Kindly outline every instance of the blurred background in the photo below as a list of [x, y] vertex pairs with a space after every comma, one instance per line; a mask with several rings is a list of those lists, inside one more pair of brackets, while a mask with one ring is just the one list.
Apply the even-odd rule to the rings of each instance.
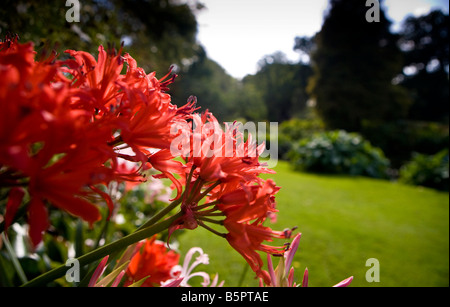
[[[209, 109], [222, 121], [273, 121], [285, 126], [307, 125], [309, 128], [291, 134], [304, 134], [306, 130], [337, 129], [360, 133], [374, 145], [381, 148], [397, 170], [415, 152], [434, 154], [448, 146], [448, 76], [449, 72], [448, 55], [448, 2], [427, 0], [405, 1], [399, 0], [379, 1], [378, 22], [367, 22], [366, 15], [373, 8], [364, 1], [288, 0], [279, 1], [157, 0], [119, 0], [79, 1], [79, 22], [66, 22], [66, 14], [76, 1], [35, 1], [19, 1], [5, 0], [0, 10], [0, 36], [17, 32], [22, 41], [34, 41], [38, 50], [55, 48], [63, 58], [65, 49], [87, 50], [95, 54], [99, 45], [119, 47], [123, 41], [125, 48], [147, 72], [156, 71], [158, 76], [164, 76], [171, 65], [175, 64], [178, 77], [171, 89], [174, 104], [182, 105], [191, 94], [197, 96], [201, 109]], [[282, 145], [281, 158], [291, 148], [287, 143]], [[285, 135], [291, 141], [305, 135]]]
[[[74, 1], [39, 1], [3, 0], [0, 9], [0, 37], [17, 32], [21, 42], [34, 41], [37, 51], [56, 49], [63, 59], [65, 49], [86, 50], [96, 55], [98, 45], [124, 47], [148, 73], [154, 71], [162, 78], [173, 64], [178, 75], [170, 91], [173, 103], [183, 106], [190, 95], [196, 95], [201, 110], [210, 109], [220, 121], [279, 122], [278, 142], [280, 163], [276, 180], [283, 188], [280, 192], [280, 226], [291, 227], [293, 222], [285, 217], [306, 216], [298, 226], [318, 235], [316, 242], [306, 241], [305, 248], [317, 252], [334, 249], [331, 256], [311, 252], [296, 262], [299, 268], [310, 261], [318, 276], [316, 285], [330, 285], [352, 275], [351, 268], [358, 265], [360, 277], [355, 285], [370, 286], [364, 279], [364, 260], [374, 255], [349, 257], [345, 268], [340, 260], [347, 251], [370, 247], [375, 255], [385, 249], [390, 249], [389, 256], [380, 254], [377, 258], [404, 257], [391, 265], [391, 281], [380, 285], [425, 285], [448, 286], [448, 250], [449, 32], [448, 1], [408, 1], [404, 0], [374, 1], [368, 7], [363, 0], [298, 1], [142, 0], [80, 0], [79, 22], [67, 22], [66, 14]], [[244, 265], [240, 258], [237, 265], [229, 264], [233, 286], [253, 283], [242, 269]], [[214, 249], [220, 249], [214, 240], [204, 239], [200, 233], [196, 235], [186, 234], [193, 244], [210, 241]], [[347, 230], [353, 233], [342, 246], [335, 239]], [[411, 276], [408, 272], [425, 264], [422, 275]], [[223, 271], [222, 263], [212, 261], [212, 270]], [[329, 217], [325, 213], [336, 209], [338, 203], [342, 210]], [[407, 261], [403, 252], [414, 254], [414, 260]], [[357, 220], [361, 228], [348, 230]], [[356, 176], [336, 179], [335, 174]], [[409, 263], [405, 272], [400, 269], [403, 263]], [[335, 268], [339, 277], [330, 273]], [[372, 224], [362, 217], [369, 217]]]

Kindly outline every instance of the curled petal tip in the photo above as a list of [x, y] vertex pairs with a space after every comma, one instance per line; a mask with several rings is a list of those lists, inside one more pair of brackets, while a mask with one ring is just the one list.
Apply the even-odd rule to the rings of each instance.
[[353, 278], [353, 276], [350, 277], [344, 280], [333, 286], [334, 287], [347, 287], [352, 282]]

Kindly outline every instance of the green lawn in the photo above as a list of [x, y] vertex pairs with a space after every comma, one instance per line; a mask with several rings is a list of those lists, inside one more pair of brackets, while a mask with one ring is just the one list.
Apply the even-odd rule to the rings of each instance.
[[[277, 195], [277, 207], [279, 211], [277, 224], [267, 224], [274, 229], [281, 230], [287, 227], [298, 226], [298, 231], [302, 233], [302, 239], [293, 264], [296, 269], [295, 279], [300, 282], [305, 266], [309, 271], [309, 286], [330, 286], [350, 276], [354, 276], [353, 286], [449, 286], [449, 194], [428, 189], [404, 185], [387, 181], [356, 177], [334, 176], [325, 176], [293, 172], [287, 163], [279, 162], [276, 168], [277, 174], [271, 176], [282, 189]], [[218, 272], [221, 280], [225, 280], [225, 286], [257, 286], [252, 270], [245, 271], [246, 265], [242, 257], [228, 245], [226, 241], [201, 228], [191, 231], [186, 231], [180, 238], [181, 244], [180, 248], [183, 255], [190, 247], [199, 246], [211, 257], [209, 266], [197, 267], [212, 273]], [[370, 267], [365, 265], [368, 258], [378, 258], [380, 271], [380, 282], [367, 282], [365, 276]]]

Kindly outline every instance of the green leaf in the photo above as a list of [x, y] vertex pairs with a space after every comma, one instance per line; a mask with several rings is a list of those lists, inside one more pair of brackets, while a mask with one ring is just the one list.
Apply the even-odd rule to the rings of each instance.
[[138, 281], [134, 283], [127, 287], [139, 287], [144, 283], [146, 279], [150, 277], [151, 276], [147, 276]]
[[123, 270], [127, 267], [130, 261], [127, 261], [114, 270], [99, 282], [94, 286], [97, 287], [106, 287], [114, 281], [115, 279], [120, 273]]

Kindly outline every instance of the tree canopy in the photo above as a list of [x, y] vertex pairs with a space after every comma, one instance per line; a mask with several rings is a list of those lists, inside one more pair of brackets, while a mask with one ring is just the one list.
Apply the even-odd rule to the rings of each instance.
[[406, 93], [401, 87], [392, 83], [393, 78], [402, 71], [402, 54], [396, 44], [396, 36], [390, 32], [389, 28], [391, 23], [380, 8], [380, 22], [368, 22], [365, 17], [368, 9], [364, 1], [354, 0], [331, 0], [329, 11], [325, 18], [321, 31], [316, 34], [315, 41], [316, 47], [312, 55], [312, 62], [314, 73], [309, 86], [309, 90], [316, 102], [318, 111], [329, 128], [337, 128], [352, 131], [360, 131], [365, 121], [385, 121], [405, 117], [410, 102]]
[[99, 45], [119, 47], [124, 42], [126, 51], [130, 51], [141, 67], [149, 71], [155, 70], [164, 74], [172, 64], [182, 65], [182, 60], [193, 56], [198, 47], [196, 39], [197, 29], [197, 23], [194, 10], [201, 9], [201, 4], [189, 5], [181, 1], [163, 0], [86, 0], [80, 1], [79, 22], [66, 22], [66, 14], [70, 7], [66, 5], [66, 1], [55, 0], [45, 1], [31, 0], [25, 1], [3, 0], [0, 10], [0, 32], [3, 36], [9, 33], [18, 34], [22, 41], [34, 41], [38, 50], [44, 48], [55, 49], [60, 53], [67, 49], [73, 49], [84, 50], [95, 54]]
[[197, 40], [198, 23], [195, 15], [204, 7], [199, 0], [80, 0], [80, 21], [71, 23], [66, 21], [67, 1], [4, 0], [0, 9], [0, 35], [18, 33], [22, 41], [33, 41], [41, 52], [55, 48], [63, 58], [65, 49], [86, 50], [96, 55], [98, 45], [118, 48], [124, 41], [124, 52], [129, 52], [148, 73], [154, 71], [160, 76], [165, 75], [171, 65], [175, 64], [175, 72], [179, 75], [171, 86], [171, 93], [176, 104], [181, 105], [192, 95], [197, 96], [201, 109], [210, 109], [223, 121], [239, 118], [243, 120], [283, 122], [292, 118], [305, 118], [309, 111], [308, 102], [315, 102], [315, 109], [329, 128], [336, 128], [360, 132], [365, 127], [405, 119], [448, 123], [448, 76], [449, 70], [448, 15], [436, 10], [423, 16], [409, 18], [404, 21], [399, 32], [394, 34], [382, 6], [373, 23], [366, 19], [370, 8], [361, 0], [330, 0], [321, 30], [311, 37], [298, 37], [293, 40], [293, 49], [299, 52], [299, 61], [291, 62], [281, 51], [270, 54], [260, 59], [258, 73], [237, 80], [228, 75], [220, 65], [209, 58], [203, 47]]
[[411, 119], [443, 122], [448, 122], [449, 118], [449, 109], [448, 105], [449, 97], [448, 77], [449, 71], [449, 16], [436, 10], [426, 15], [415, 17], [410, 17], [405, 20], [399, 34], [400, 36], [398, 43], [404, 54], [404, 63], [405, 67], [399, 79], [399, 83], [410, 91], [413, 100], [413, 104], [408, 112]]

